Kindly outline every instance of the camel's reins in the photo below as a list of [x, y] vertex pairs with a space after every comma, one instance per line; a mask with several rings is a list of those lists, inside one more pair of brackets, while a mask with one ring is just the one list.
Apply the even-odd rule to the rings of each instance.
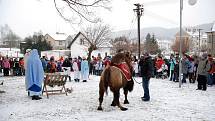
[[133, 76], [132, 78], [136, 83], [141, 84], [143, 82], [138, 82]]

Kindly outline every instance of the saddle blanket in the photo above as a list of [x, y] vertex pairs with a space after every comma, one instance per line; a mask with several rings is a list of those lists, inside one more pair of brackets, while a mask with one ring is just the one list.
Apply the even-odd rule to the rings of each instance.
[[120, 69], [128, 81], [132, 80], [131, 79], [131, 75], [130, 70], [126, 63], [121, 63], [120, 64], [116, 64], [112, 65]]

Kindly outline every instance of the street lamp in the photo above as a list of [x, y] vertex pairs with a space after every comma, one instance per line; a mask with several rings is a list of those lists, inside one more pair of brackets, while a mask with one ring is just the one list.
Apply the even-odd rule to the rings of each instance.
[[200, 40], [201, 37], [201, 30], [204, 30], [202, 29], [198, 29], [199, 35], [198, 41], [199, 39], [199, 45], [198, 43], [199, 47], [199, 51], [198, 49], [199, 55], [200, 57], [201, 49], [201, 45], [200, 47], [201, 43], [201, 40], [200, 42], [201, 39]]
[[214, 46], [213, 37], [213, 33], [214, 31], [212, 26], [211, 31], [211, 38], [212, 36], [211, 44], [212, 42], [211, 49], [211, 53], [213, 57], [214, 55]]
[[[181, 77], [182, 63], [181, 65], [182, 51], [182, 41], [181, 43], [182, 39], [182, 16], [183, 4], [183, 0], [180, 0], [180, 48], [179, 52], [180, 50], [179, 55], [179, 87], [181, 87], [182, 83]], [[195, 5], [197, 1], [198, 0], [188, 0], [188, 3], [191, 5]]]
[[211, 45], [210, 49], [211, 47], [210, 53], [211, 51], [212, 56], [214, 56], [214, 52], [213, 49], [214, 51], [213, 47], [214, 49], [213, 44], [214, 44], [213, 39], [213, 33], [214, 31], [212, 29], [211, 27], [211, 32], [207, 32], [210, 33], [211, 39]]
[[189, 5], [195, 5], [197, 1], [198, 0], [190, 0], [188, 1]]

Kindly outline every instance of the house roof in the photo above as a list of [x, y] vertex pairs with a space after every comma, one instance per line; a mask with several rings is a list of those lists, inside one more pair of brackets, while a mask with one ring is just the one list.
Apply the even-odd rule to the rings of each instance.
[[69, 44], [67, 48], [70, 48], [72, 44], [76, 41], [79, 36], [82, 35], [90, 44], [91, 42], [90, 41], [83, 33], [79, 32]]
[[63, 33], [56, 33], [54, 34], [47, 34], [50, 36], [55, 40], [66, 40], [68, 36], [69, 35], [67, 35]]

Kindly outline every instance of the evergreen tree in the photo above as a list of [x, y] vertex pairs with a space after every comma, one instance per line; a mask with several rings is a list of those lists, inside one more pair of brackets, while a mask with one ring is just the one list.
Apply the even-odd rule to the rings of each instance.
[[151, 38], [151, 35], [148, 33], [146, 37], [146, 39], [144, 43], [144, 51], [149, 53], [152, 54], [156, 54], [161, 52], [159, 48], [158, 44], [154, 35], [153, 34]]
[[25, 53], [26, 49], [37, 49], [39, 54], [42, 52], [40, 51], [52, 50], [52, 46], [44, 40], [44, 39], [43, 35], [35, 35], [27, 37], [23, 40], [26, 42], [24, 47], [23, 49]]
[[150, 48], [150, 45], [151, 41], [150, 43], [151, 39], [151, 35], [148, 33], [146, 37], [146, 39], [144, 43], [144, 50], [145, 52], [149, 52]]

